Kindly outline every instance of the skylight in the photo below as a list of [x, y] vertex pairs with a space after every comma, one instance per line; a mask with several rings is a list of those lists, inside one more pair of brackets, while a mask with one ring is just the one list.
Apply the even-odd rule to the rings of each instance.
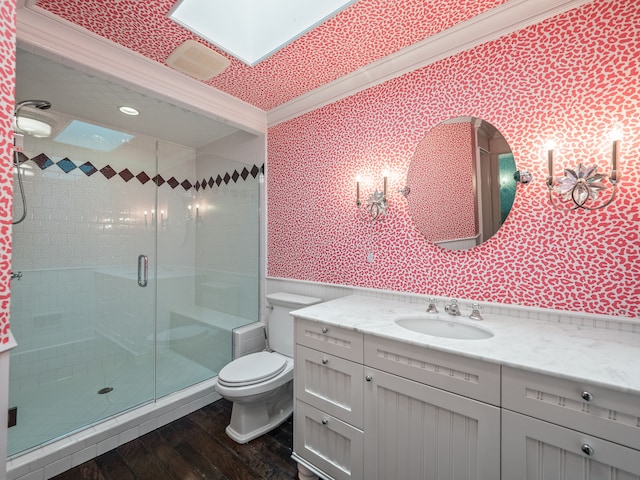
[[76, 120], [74, 120], [53, 140], [57, 142], [103, 152], [110, 152], [135, 137], [132, 135], [107, 128]]
[[357, 0], [179, 0], [169, 14], [169, 18], [226, 52], [250, 66], [254, 66], [271, 55], [341, 11]]

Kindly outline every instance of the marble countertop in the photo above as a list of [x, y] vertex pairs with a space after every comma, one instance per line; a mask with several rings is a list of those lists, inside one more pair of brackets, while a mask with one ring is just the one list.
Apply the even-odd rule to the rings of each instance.
[[394, 323], [394, 319], [404, 315], [426, 314], [426, 304], [408, 303], [365, 296], [353, 295], [297, 310], [291, 313], [296, 317], [314, 321], [319, 321], [373, 335], [486, 361], [574, 380], [626, 392], [640, 394], [640, 333], [634, 333], [530, 319], [521, 319], [492, 314], [483, 314], [483, 321], [471, 320], [464, 316], [451, 316], [446, 313], [430, 314], [437, 318], [479, 326], [495, 334], [491, 338], [472, 340], [449, 339], [417, 333], [403, 328]]

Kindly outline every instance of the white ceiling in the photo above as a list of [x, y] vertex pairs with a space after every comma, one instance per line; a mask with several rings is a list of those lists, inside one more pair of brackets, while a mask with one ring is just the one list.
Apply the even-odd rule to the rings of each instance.
[[[144, 95], [122, 86], [90, 75], [18, 48], [16, 66], [16, 103], [30, 99], [49, 100], [52, 104], [51, 109], [37, 114], [56, 120], [56, 114], [61, 114], [118, 130], [136, 133], [178, 144], [196, 148], [201, 147], [237, 131], [234, 127]], [[134, 117], [124, 115], [117, 110], [120, 105], [131, 105], [140, 111], [140, 115]], [[53, 136], [63, 125], [59, 125], [67, 121], [55, 124]]]

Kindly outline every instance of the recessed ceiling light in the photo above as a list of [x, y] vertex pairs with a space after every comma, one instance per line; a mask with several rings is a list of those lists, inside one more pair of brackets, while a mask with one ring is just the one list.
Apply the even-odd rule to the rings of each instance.
[[134, 116], [139, 115], [139, 111], [133, 107], [129, 106], [119, 106], [118, 108], [120, 112], [127, 115]]
[[170, 11], [169, 18], [250, 66], [255, 65], [325, 21], [356, 1], [355, 0], [250, 0], [229, 2], [228, 0], [179, 0]]

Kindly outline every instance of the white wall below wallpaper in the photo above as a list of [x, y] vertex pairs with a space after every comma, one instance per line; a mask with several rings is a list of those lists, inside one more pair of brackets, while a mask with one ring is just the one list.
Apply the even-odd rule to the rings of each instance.
[[[640, 319], [624, 318], [616, 316], [564, 311], [522, 306], [518, 306], [457, 298], [463, 315], [471, 312], [471, 305], [475, 303], [479, 305], [483, 313], [501, 315], [521, 319], [528, 319], [583, 326], [587, 327], [640, 333]], [[367, 288], [343, 286], [339, 285], [268, 277], [265, 284], [265, 294], [281, 291], [322, 298], [324, 302], [351, 295], [358, 295], [412, 303], [423, 303], [426, 309], [429, 298], [435, 298], [440, 312], [445, 304], [450, 302], [451, 298], [398, 292]]]

